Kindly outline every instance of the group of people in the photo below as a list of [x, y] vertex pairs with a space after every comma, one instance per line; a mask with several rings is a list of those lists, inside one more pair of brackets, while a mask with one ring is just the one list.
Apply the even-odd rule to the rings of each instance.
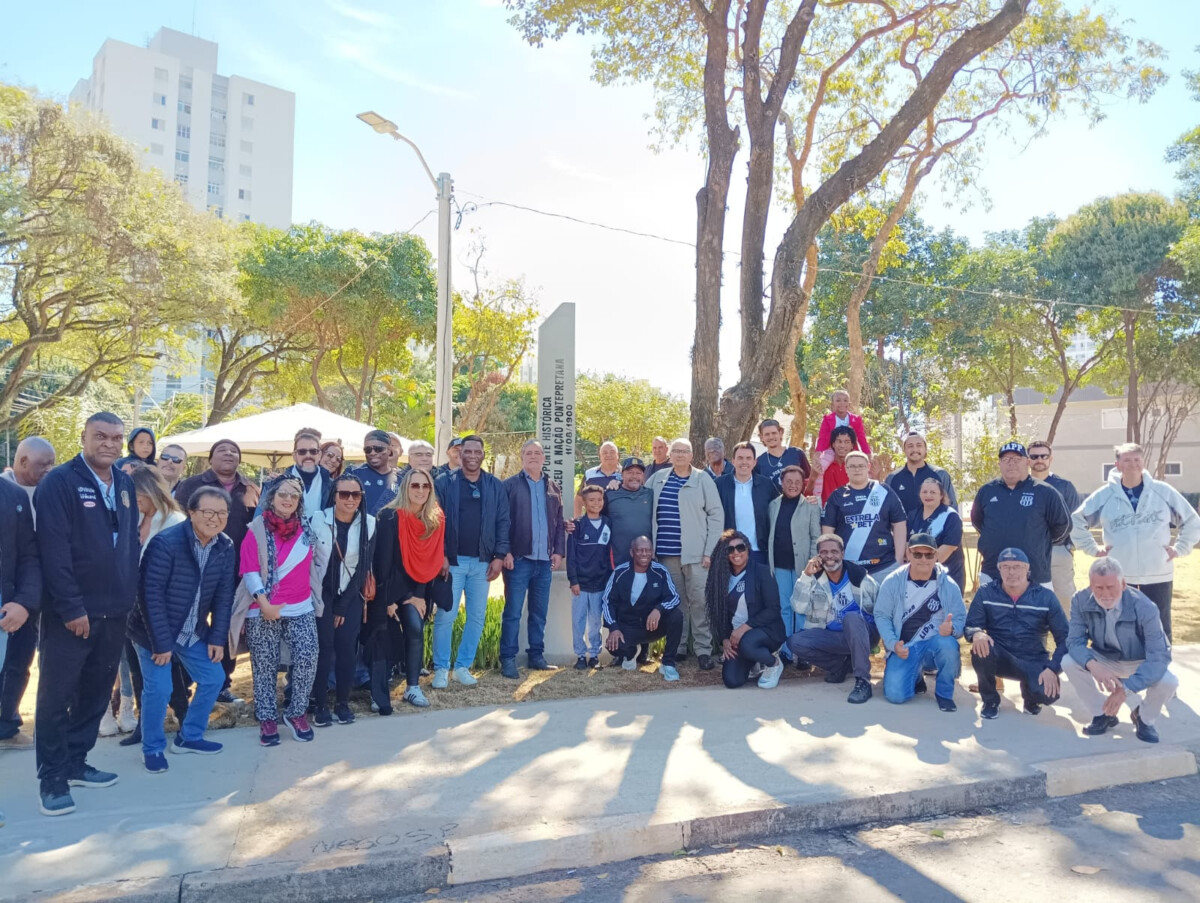
[[[1053, 471], [1049, 444], [1008, 442], [998, 450], [1000, 477], [980, 489], [970, 510], [981, 560], [980, 585], [968, 612], [962, 524], [950, 475], [928, 462], [925, 437], [913, 432], [903, 439], [904, 465], [875, 479], [864, 424], [838, 392], [821, 426], [814, 458], [783, 443], [783, 427], [770, 418], [758, 426], [766, 450], [709, 439], [700, 469], [688, 439], [655, 439], [649, 463], [605, 442], [574, 499], [574, 518], [564, 517], [564, 489], [544, 474], [545, 452], [535, 439], [522, 445], [520, 472], [502, 481], [484, 469], [485, 441], [474, 435], [454, 439], [440, 468], [429, 443], [412, 442], [404, 467], [399, 437], [374, 429], [364, 439], [365, 464], [346, 468], [341, 445], [305, 428], [294, 435], [293, 465], [260, 486], [240, 473], [241, 449], [230, 439], [213, 444], [205, 471], [184, 479], [188, 454], [176, 445], [157, 450], [153, 433], [101, 412], [87, 419], [79, 454], [55, 467], [55, 449], [37, 436], [22, 441], [0, 493], [0, 748], [35, 748], [42, 813], [55, 816], [74, 811], [71, 787], [107, 787], [118, 779], [86, 761], [99, 733], [127, 732], [151, 774], [169, 771], [168, 754], [215, 754], [222, 746], [204, 735], [214, 704], [234, 701], [230, 678], [237, 655], [249, 655], [261, 745], [312, 741], [315, 728], [354, 722], [349, 691], [366, 682], [377, 714], [392, 714], [391, 677], [403, 674], [405, 704], [429, 706], [421, 685], [426, 627], [432, 621], [432, 688], [471, 684], [492, 580], [504, 576], [499, 673], [515, 680], [523, 618], [528, 669], [551, 670], [544, 643], [552, 574], [564, 566], [571, 593], [575, 669], [599, 668], [601, 645], [627, 671], [648, 660], [650, 643], [665, 639], [659, 672], [669, 682], [692, 655], [701, 671], [721, 666], [724, 685], [776, 687], [787, 663], [822, 669], [831, 684], [855, 677], [849, 703], [871, 699], [870, 651], [885, 650], [884, 697], [899, 704], [926, 690], [931, 675], [939, 708], [953, 712], [961, 637], [970, 641], [984, 719], [998, 716], [1002, 679], [1018, 680], [1028, 713], [1058, 699], [1064, 675], [1094, 714], [1084, 734], [1103, 734], [1128, 704], [1139, 739], [1156, 741], [1155, 718], [1178, 684], [1169, 671], [1172, 561], [1200, 540], [1200, 518], [1175, 489], [1145, 473], [1141, 448], [1120, 445], [1109, 482], [1084, 499]], [[40, 654], [34, 740], [21, 733], [19, 706], [35, 650]], [[1095, 556], [1088, 586], [1075, 592], [1071, 556], [1075, 548]], [[169, 743], [163, 726], [170, 707], [180, 727]], [[452, 626], [465, 602], [465, 626], [455, 647]], [[286, 673], [281, 712], [277, 687], [280, 670]]]

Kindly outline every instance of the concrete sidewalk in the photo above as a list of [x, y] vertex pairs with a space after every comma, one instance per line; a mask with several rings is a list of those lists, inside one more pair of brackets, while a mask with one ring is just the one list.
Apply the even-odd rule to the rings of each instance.
[[1155, 747], [1135, 740], [1125, 711], [1119, 729], [1101, 738], [1083, 738], [1064, 705], [1030, 718], [1013, 707], [1019, 693], [1012, 681], [999, 719], [981, 724], [965, 673], [956, 695], [960, 711], [943, 715], [929, 695], [895, 707], [877, 696], [862, 707], [844, 702], [851, 683], [831, 687], [818, 679], [781, 685], [777, 690], [685, 690], [436, 712], [321, 729], [311, 745], [285, 738], [279, 748], [261, 749], [254, 730], [238, 728], [213, 735], [227, 746], [219, 757], [171, 756], [168, 775], [145, 774], [139, 753], [102, 739], [90, 761], [121, 774], [120, 784], [105, 790], [74, 789], [77, 812], [55, 820], [38, 815], [32, 752], [0, 752], [0, 803], [9, 817], [0, 835], [0, 899], [49, 899], [242, 900], [349, 900], [408, 893], [444, 885], [599, 863], [788, 830], [937, 814], [1024, 799], [1195, 773], [1200, 733], [1200, 646], [1174, 650], [1181, 691], [1158, 726], [1164, 741]]

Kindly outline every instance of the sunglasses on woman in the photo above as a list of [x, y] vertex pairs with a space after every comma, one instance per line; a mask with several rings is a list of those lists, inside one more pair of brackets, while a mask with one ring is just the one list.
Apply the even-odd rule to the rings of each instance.
[[410, 488], [415, 489], [423, 489], [428, 490], [432, 488], [432, 484], [427, 482], [420, 483], [414, 482], [410, 484]]
[[336, 494], [339, 499], [345, 501], [361, 499], [362, 494], [362, 490], [337, 490]]
[[727, 551], [728, 555], [733, 556], [731, 555], [747, 552], [749, 548], [747, 544], [743, 543], [740, 543], [728, 546]]

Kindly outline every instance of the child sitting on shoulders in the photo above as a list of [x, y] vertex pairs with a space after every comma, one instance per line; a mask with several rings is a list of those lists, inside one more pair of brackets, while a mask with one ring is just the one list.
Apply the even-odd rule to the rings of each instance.
[[835, 456], [832, 446], [832, 431], [839, 426], [846, 426], [853, 430], [858, 442], [858, 450], [870, 457], [871, 453], [862, 417], [849, 411], [850, 397], [846, 390], [840, 389], [833, 392], [831, 398], [831, 411], [822, 418], [816, 448], [820, 469], [813, 486], [813, 494], [818, 498], [822, 498], [823, 480], [823, 472], [833, 461]]

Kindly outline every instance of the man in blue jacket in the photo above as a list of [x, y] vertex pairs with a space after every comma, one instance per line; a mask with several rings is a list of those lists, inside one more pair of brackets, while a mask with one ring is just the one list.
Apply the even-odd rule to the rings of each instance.
[[521, 450], [523, 470], [503, 482], [509, 501], [510, 525], [510, 550], [504, 561], [505, 608], [502, 620], [500, 647], [501, 675], [514, 680], [520, 676], [515, 661], [519, 645], [520, 621], [528, 600], [527, 626], [528, 668], [535, 670], [555, 670], [544, 658], [544, 633], [549, 604], [552, 571], [559, 569], [566, 553], [566, 537], [561, 487], [543, 474], [545, 455], [541, 442], [527, 439]]
[[138, 510], [132, 478], [113, 466], [122, 451], [123, 421], [112, 413], [100, 412], [87, 419], [82, 436], [82, 453], [48, 473], [34, 493], [38, 513], [37, 540], [43, 570], [44, 602], [35, 727], [35, 742], [42, 814], [53, 816], [70, 813], [76, 807], [67, 786], [106, 787], [115, 784], [119, 776], [92, 768], [85, 759], [95, 743], [100, 722], [110, 696], [126, 632], [126, 622], [137, 595], [139, 553]]
[[141, 666], [144, 685], [141, 703], [142, 745], [146, 770], [152, 774], [168, 771], [163, 723], [172, 689], [171, 660], [177, 657], [197, 686], [180, 729], [169, 749], [173, 753], [216, 754], [223, 746], [203, 738], [211, 711], [226, 677], [221, 666], [232, 609], [236, 569], [232, 541], [222, 532], [232, 504], [230, 496], [218, 487], [202, 487], [188, 500], [189, 521], [163, 530], [150, 541], [142, 558], [139, 600], [129, 622], [129, 633]]
[[1084, 734], [1098, 737], [1119, 724], [1117, 716], [1123, 703], [1129, 706], [1137, 738], [1153, 744], [1159, 741], [1154, 723], [1161, 709], [1177, 691], [1178, 680], [1168, 669], [1171, 659], [1170, 645], [1154, 602], [1143, 593], [1127, 585], [1122, 564], [1111, 556], [1096, 559], [1089, 571], [1089, 587], [1077, 592], [1072, 601], [1067, 653], [1062, 662], [1064, 674], [1094, 719], [1082, 729]]
[[769, 565], [768, 552], [769, 525], [768, 510], [771, 502], [780, 492], [771, 479], [756, 472], [757, 451], [751, 442], [740, 442], [733, 449], [733, 471], [716, 478], [715, 482], [724, 513], [724, 529], [737, 529], [748, 537], [751, 543], [751, 560], [757, 563]]
[[[0, 675], [3, 675], [10, 635], [16, 634], [32, 619], [36, 619], [42, 595], [42, 575], [34, 531], [31, 497], [21, 488], [8, 480], [0, 480]], [[9, 737], [18, 736], [15, 725]], [[20, 748], [17, 743], [10, 743], [11, 748]], [[21, 694], [13, 693], [17, 702]]]
[[[1039, 584], [1029, 583], [1029, 560], [1021, 549], [1007, 548], [998, 555], [998, 566], [1002, 582], [984, 584], [975, 596], [967, 615], [965, 636], [972, 644], [972, 660], [982, 701], [981, 718], [992, 719], [998, 716], [1001, 699], [996, 682], [997, 677], [1019, 679], [1026, 713], [1037, 715], [1042, 706], [1056, 702], [1060, 691], [1059, 682], [1068, 631], [1067, 619], [1055, 594]], [[1052, 656], [1046, 652], [1044, 638], [1048, 632], [1054, 637], [1055, 647]]]
[[[485, 445], [480, 437], [471, 434], [460, 441], [460, 467], [438, 477], [434, 488], [445, 519], [444, 539], [446, 564], [451, 578], [453, 602], [449, 610], [437, 609], [434, 618], [432, 653], [434, 669], [432, 687], [441, 689], [447, 686], [450, 673], [463, 686], [477, 684], [469, 669], [473, 665], [486, 617], [489, 585], [500, 574], [502, 563], [510, 548], [510, 523], [508, 499], [501, 481], [482, 469]], [[452, 673], [451, 646], [453, 626], [465, 593], [466, 620]]]
[[908, 540], [909, 563], [892, 572], [880, 585], [874, 608], [874, 616], [883, 646], [887, 653], [883, 686], [885, 698], [892, 703], [902, 703], [925, 689], [923, 670], [936, 668], [935, 696], [940, 709], [945, 712], [956, 711], [953, 694], [956, 679], [961, 669], [958, 640], [965, 626], [966, 611], [959, 588], [943, 566], [936, 564], [937, 543], [931, 535], [917, 533]]

